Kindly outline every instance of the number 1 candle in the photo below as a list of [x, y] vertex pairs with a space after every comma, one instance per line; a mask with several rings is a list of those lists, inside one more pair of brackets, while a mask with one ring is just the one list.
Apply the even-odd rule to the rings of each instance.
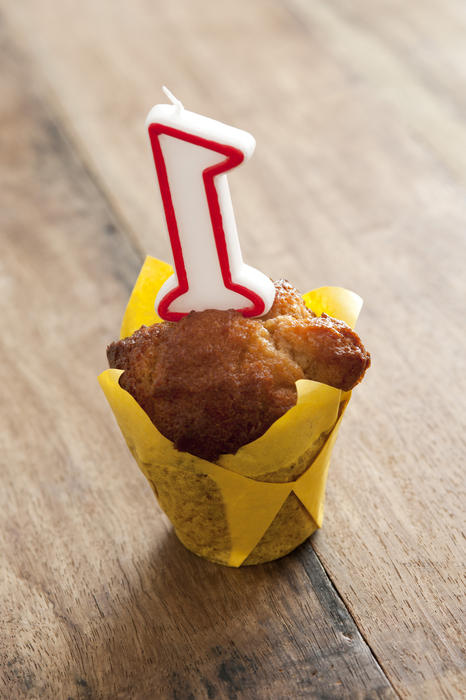
[[148, 116], [147, 122], [173, 255], [175, 272], [162, 287], [154, 303], [158, 314], [163, 320], [176, 321], [193, 310], [200, 311], [207, 309], [236, 309], [249, 318], [267, 313], [273, 303], [275, 291], [272, 281], [260, 271], [245, 264], [242, 258], [226, 173], [253, 155], [255, 140], [249, 133], [189, 111], [165, 88], [163, 89], [173, 104], [160, 104], [153, 107]]

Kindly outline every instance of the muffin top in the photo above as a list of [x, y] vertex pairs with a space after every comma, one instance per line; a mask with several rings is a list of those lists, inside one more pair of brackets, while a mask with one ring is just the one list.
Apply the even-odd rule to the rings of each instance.
[[272, 309], [262, 318], [249, 319], [234, 311], [209, 310], [191, 313], [176, 323], [164, 322], [150, 326], [143, 326], [129, 337], [113, 343], [106, 349], [110, 367], [124, 370], [119, 384], [133, 396], [162, 434], [173, 442], [178, 449], [214, 462], [222, 453], [234, 453], [243, 445], [261, 436], [273, 423], [296, 403], [296, 380], [306, 378], [322, 382], [343, 390], [350, 390], [361, 380], [370, 362], [370, 357], [356, 333], [343, 322], [323, 314], [319, 317], [309, 310], [295, 288], [285, 280], [275, 281], [276, 295]]

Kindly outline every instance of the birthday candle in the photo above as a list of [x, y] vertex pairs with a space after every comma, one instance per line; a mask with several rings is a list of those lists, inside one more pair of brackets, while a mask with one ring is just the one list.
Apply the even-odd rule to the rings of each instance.
[[273, 303], [275, 291], [272, 281], [260, 271], [243, 262], [226, 173], [253, 155], [256, 140], [249, 133], [184, 109], [182, 104], [165, 88], [163, 89], [173, 104], [160, 104], [153, 107], [148, 115], [147, 122], [172, 250], [175, 272], [162, 287], [154, 303], [159, 316], [166, 320], [177, 321], [192, 310], [199, 311], [207, 309], [236, 309], [245, 316], [254, 317], [267, 313]]

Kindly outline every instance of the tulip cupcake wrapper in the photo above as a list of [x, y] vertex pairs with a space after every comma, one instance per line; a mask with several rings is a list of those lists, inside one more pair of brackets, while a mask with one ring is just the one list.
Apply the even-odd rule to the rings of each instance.
[[[326, 480], [332, 451], [343, 413], [352, 394], [306, 379], [297, 381], [297, 404], [280, 418], [258, 439], [240, 448], [236, 454], [222, 455], [215, 464], [176, 449], [171, 441], [160, 433], [131, 395], [118, 385], [122, 370], [109, 369], [100, 374], [99, 381], [132, 454], [149, 482], [162, 508], [172, 523], [181, 542], [197, 555], [218, 563], [235, 567], [271, 561], [290, 552], [322, 525]], [[172, 273], [172, 266], [147, 256], [130, 298], [121, 329], [121, 337], [126, 337], [142, 326], [161, 322], [154, 311], [154, 299], [161, 286]], [[333, 287], [324, 287], [304, 295], [305, 303], [318, 315], [324, 312], [354, 326], [362, 305], [360, 297], [350, 291]]]

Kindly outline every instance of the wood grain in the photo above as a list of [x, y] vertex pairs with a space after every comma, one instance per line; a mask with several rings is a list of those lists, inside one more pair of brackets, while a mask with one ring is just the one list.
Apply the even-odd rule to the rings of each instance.
[[[168, 249], [143, 122], [147, 109], [160, 98], [159, 85], [166, 83], [189, 107], [252, 131], [259, 144], [252, 162], [230, 179], [245, 259], [275, 277], [286, 276], [302, 288], [338, 283], [358, 291], [366, 300], [359, 329], [374, 359], [366, 382], [355, 393], [334, 454], [324, 529], [312, 540], [315, 550], [397, 693], [404, 697], [461, 697], [464, 685], [464, 538], [463, 533], [466, 367], [464, 350], [466, 129], [463, 120], [466, 55], [464, 36], [466, 5], [459, 0], [389, 1], [343, 0], [315, 3], [293, 0], [274, 5], [264, 0], [210, 3], [207, 12], [201, 2], [61, 2], [43, 0], [33, 3], [1, 3], [10, 31], [34, 62], [34, 80], [47, 80], [46, 101], [105, 196], [115, 221], [122, 223], [125, 234], [111, 236], [110, 260], [121, 261], [98, 282], [114, 290], [103, 295], [105, 318], [98, 330], [91, 297], [73, 297], [95, 372], [103, 366], [99, 350], [116, 332], [135, 263], [133, 249], [167, 258]], [[113, 478], [126, 458], [103, 405], [86, 401], [93, 395], [82, 346], [75, 352], [78, 370], [87, 377], [86, 389], [75, 387], [83, 402], [75, 430], [84, 431], [83, 412], [87, 409], [95, 441], [93, 454], [85, 457], [86, 468], [109, 451]], [[108, 530], [138, 562], [141, 532], [155, 543], [151, 502], [141, 483], [133, 509], [114, 489], [105, 502], [108, 509], [121, 508]], [[94, 242], [80, 268], [86, 288], [94, 291], [103, 250], [98, 216], [86, 202], [87, 234]], [[298, 644], [301, 607], [293, 622], [274, 628]], [[44, 350], [57, 354], [60, 325], [56, 320]], [[149, 520], [128, 536], [125, 529], [144, 510]], [[88, 180], [78, 178], [64, 198], [73, 201]], [[63, 257], [63, 239], [60, 247], [52, 257], [46, 276], [53, 280], [54, 263]], [[223, 600], [223, 589], [217, 581], [206, 590]], [[44, 216], [44, 227], [56, 226], [54, 209]], [[61, 296], [63, 284], [50, 290], [49, 304]], [[19, 334], [9, 340], [15, 366]], [[156, 667], [136, 662], [136, 650], [130, 659], [141, 672]], [[125, 488], [136, 478], [128, 461]], [[272, 632], [261, 648], [276, 644]], [[18, 240], [14, 259], [25, 253]], [[37, 403], [44, 398], [43, 388], [37, 388]], [[307, 546], [292, 561], [309, 555]], [[275, 595], [271, 577], [266, 595]], [[104, 541], [88, 550], [100, 553]], [[69, 419], [58, 420], [70, 432]], [[181, 573], [181, 553], [174, 555]], [[103, 200], [94, 194], [100, 212]], [[72, 216], [66, 226], [77, 227]], [[125, 645], [117, 658], [129, 653]]]
[[96, 384], [96, 374], [102, 365], [106, 341], [113, 336], [140, 261], [120, 229], [107, 203], [72, 150], [42, 98], [41, 80], [28, 63], [2, 36], [0, 92], [7, 107], [0, 119], [0, 148], [5, 166], [0, 175], [0, 224], [5, 236], [1, 276], [3, 307], [0, 377], [4, 398], [0, 411], [4, 441], [0, 516], [2, 629], [0, 641], [0, 696], [5, 699], [36, 698], [163, 698], [394, 697], [393, 691], [309, 544], [293, 555], [271, 565], [235, 571], [204, 562], [187, 552], [177, 541], [122, 441]]

